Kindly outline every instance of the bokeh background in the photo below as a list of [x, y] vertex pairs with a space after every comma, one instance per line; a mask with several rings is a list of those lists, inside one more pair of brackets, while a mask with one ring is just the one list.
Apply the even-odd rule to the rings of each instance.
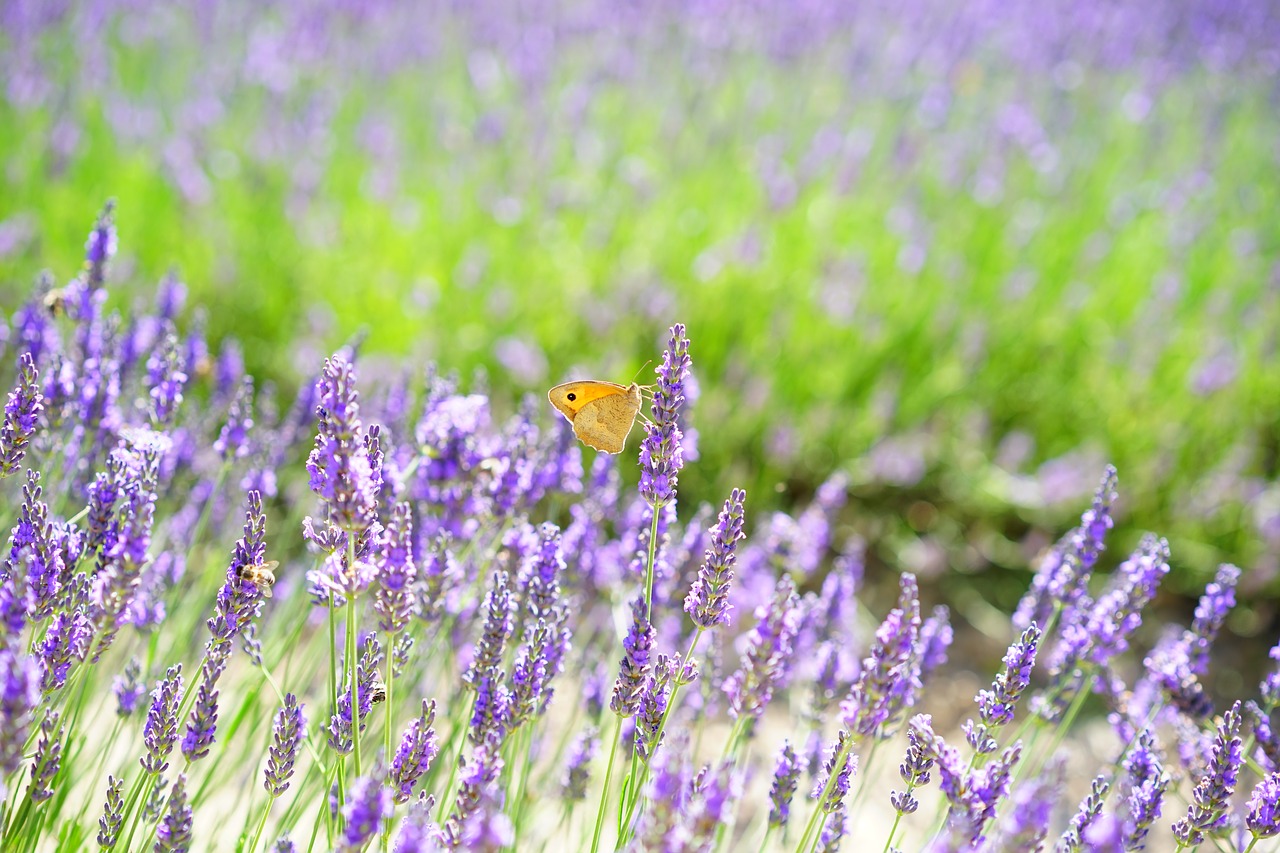
[[1149, 529], [1169, 537], [1175, 569], [1163, 606], [1186, 609], [1221, 560], [1246, 568], [1231, 635], [1270, 644], [1276, 629], [1280, 383], [1280, 11], [1269, 0], [740, 2], [726, 0], [196, 3], [4, 1], [0, 39], [0, 295], [6, 314], [35, 297], [40, 269], [62, 284], [82, 265], [84, 236], [105, 199], [115, 198], [121, 247], [110, 284], [115, 305], [150, 299], [161, 276], [178, 275], [188, 286], [187, 321], [208, 327], [219, 366], [240, 363], [286, 400], [343, 341], [362, 340], [365, 378], [424, 374], [429, 363], [491, 388], [501, 407], [571, 376], [630, 381], [674, 321], [688, 324], [699, 397], [691, 415], [698, 456], [681, 477], [682, 499], [718, 501], [731, 485], [747, 487], [755, 510], [803, 505], [832, 471], [846, 474], [852, 496], [841, 523], [867, 540], [872, 566], [913, 570], [970, 625], [1014, 606], [1037, 554], [1084, 510], [1107, 461], [1120, 471], [1114, 563]]

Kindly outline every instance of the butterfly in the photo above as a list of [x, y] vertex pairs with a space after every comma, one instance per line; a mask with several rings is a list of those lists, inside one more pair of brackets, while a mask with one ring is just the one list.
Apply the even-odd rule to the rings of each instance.
[[611, 454], [620, 454], [642, 405], [641, 386], [634, 382], [627, 386], [611, 382], [595, 380], [581, 380], [563, 383], [550, 389], [548, 393], [549, 401], [572, 425], [575, 436], [589, 447]]

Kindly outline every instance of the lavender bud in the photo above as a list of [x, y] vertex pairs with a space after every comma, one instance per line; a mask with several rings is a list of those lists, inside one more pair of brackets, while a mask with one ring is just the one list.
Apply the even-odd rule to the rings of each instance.
[[126, 664], [123, 674], [113, 677], [113, 689], [117, 702], [117, 714], [121, 717], [130, 717], [137, 708], [140, 700], [147, 693], [141, 675], [141, 666], [139, 661], [135, 656]]
[[773, 779], [770, 790], [770, 810], [768, 818], [769, 826], [783, 828], [789, 821], [791, 801], [798, 787], [800, 773], [802, 768], [796, 754], [789, 741], [784, 741], [776, 762]]
[[104, 813], [99, 822], [100, 829], [96, 840], [101, 849], [113, 849], [118, 840], [123, 818], [124, 806], [123, 792], [124, 780], [109, 775]]
[[1069, 853], [1080, 850], [1090, 828], [1099, 817], [1110, 785], [1104, 776], [1098, 776], [1093, 781], [1090, 792], [1081, 803], [1076, 813], [1072, 818], [1067, 829], [1060, 838], [1055, 848], [1055, 853]]
[[61, 766], [62, 748], [62, 739], [65, 733], [65, 727], [59, 725], [60, 715], [55, 711], [49, 711], [41, 724], [41, 735], [37, 745], [31, 772], [31, 781], [27, 790], [28, 797], [34, 802], [42, 802], [52, 797], [54, 792], [51, 785]]
[[1274, 772], [1258, 783], [1254, 789], [1249, 802], [1246, 826], [1256, 839], [1267, 838], [1280, 834], [1280, 772]]
[[395, 791], [395, 802], [400, 805], [408, 802], [418, 781], [430, 768], [439, 752], [439, 743], [433, 727], [436, 711], [435, 702], [423, 700], [421, 716], [410, 723], [403, 735], [390, 768], [390, 782]]
[[153, 848], [154, 853], [186, 853], [190, 848], [192, 841], [192, 809], [187, 800], [186, 785], [187, 780], [185, 773], [178, 773], [168, 799], [168, 807], [157, 829], [157, 839]]
[[1009, 648], [1003, 660], [1004, 668], [998, 675], [990, 690], [981, 690], [976, 698], [982, 721], [990, 728], [1002, 727], [1013, 720], [1016, 703], [1029, 684], [1036, 657], [1037, 646], [1041, 636], [1039, 628], [1033, 623], [1023, 633], [1020, 639]]
[[689, 345], [682, 323], [671, 327], [669, 340], [662, 362], [656, 371], [658, 380], [655, 386], [652, 407], [652, 423], [646, 424], [646, 435], [640, 450], [641, 475], [640, 480], [640, 494], [649, 505], [657, 508], [675, 499], [679, 471], [683, 466], [682, 435], [678, 422], [679, 410], [685, 401], [684, 386], [690, 368]]
[[575, 739], [571, 744], [561, 780], [561, 794], [566, 803], [575, 803], [586, 799], [586, 787], [590, 777], [590, 763], [597, 753], [599, 746], [598, 730], [592, 725], [588, 725]]
[[772, 600], [756, 609], [757, 624], [748, 635], [746, 649], [741, 657], [739, 669], [724, 681], [724, 692], [728, 695], [730, 714], [736, 719], [745, 715], [759, 718], [770, 701], [776, 687], [785, 682], [793, 662], [793, 644], [799, 630], [802, 611], [794, 583], [788, 574], [778, 580]]
[[3, 425], [0, 429], [0, 478], [7, 477], [17, 470], [25, 454], [30, 441], [36, 430], [44, 399], [39, 382], [39, 376], [32, 353], [23, 353], [19, 360], [19, 383], [8, 397]]
[[647, 681], [650, 667], [650, 656], [654, 635], [653, 629], [645, 616], [645, 607], [642, 595], [632, 601], [633, 622], [624, 640], [624, 655], [620, 662], [618, 674], [610, 703], [610, 709], [622, 718], [634, 716], [639, 708], [643, 689]]
[[286, 693], [283, 706], [276, 713], [272, 740], [268, 754], [268, 761], [264, 776], [264, 787], [271, 797], [278, 797], [288, 789], [289, 781], [293, 774], [299, 748], [306, 735], [306, 723], [302, 706], [294, 694]]
[[1234, 793], [1242, 758], [1242, 745], [1239, 737], [1241, 704], [1237, 702], [1225, 715], [1218, 729], [1208, 772], [1200, 779], [1195, 788], [1187, 816], [1173, 825], [1174, 836], [1185, 846], [1194, 846], [1203, 842], [1205, 831], [1213, 831], [1223, 827], [1230, 800]]
[[736, 558], [737, 542], [743, 538], [743, 527], [745, 491], [735, 488], [725, 503], [715, 527], [710, 531], [711, 545], [706, 551], [697, 578], [684, 601], [684, 608], [698, 628], [709, 629], [719, 624], [728, 624], [732, 608], [728, 601], [730, 585], [734, 577], [733, 569]]
[[168, 768], [167, 759], [177, 739], [177, 715], [182, 692], [181, 663], [169, 668], [164, 679], [158, 682], [151, 694], [152, 700], [144, 727], [144, 742], [147, 753], [139, 760], [147, 774], [158, 775]]
[[394, 814], [394, 803], [391, 791], [386, 787], [380, 770], [376, 768], [370, 775], [360, 777], [351, 784], [342, 812], [346, 828], [339, 841], [338, 850], [350, 853], [364, 850], [368, 843]]

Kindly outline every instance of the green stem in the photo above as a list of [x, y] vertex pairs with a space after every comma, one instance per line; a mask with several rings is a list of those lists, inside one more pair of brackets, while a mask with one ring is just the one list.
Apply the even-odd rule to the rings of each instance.
[[621, 737], [622, 717], [618, 716], [616, 721], [613, 739], [609, 754], [605, 776], [601, 781], [601, 798], [594, 830], [591, 853], [598, 853], [604, 819], [607, 808], [608, 794], [612, 776], [612, 772]]
[[655, 579], [655, 573], [656, 551], [659, 517], [663, 505], [659, 503], [651, 506], [652, 514], [647, 552], [645, 601], [646, 605], [646, 621], [652, 622], [653, 600], [653, 594]]
[[268, 816], [275, 801], [275, 797], [269, 797], [267, 802], [262, 811], [262, 814], [249, 844], [245, 853], [255, 853], [262, 834], [265, 828]]
[[831, 793], [838, 777], [843, 770], [846, 762], [855, 742], [855, 738], [851, 735], [846, 741], [844, 746], [834, 761], [830, 772], [801, 838], [796, 848], [796, 853], [808, 853], [817, 842], [821, 827], [826, 817], [822, 807]]

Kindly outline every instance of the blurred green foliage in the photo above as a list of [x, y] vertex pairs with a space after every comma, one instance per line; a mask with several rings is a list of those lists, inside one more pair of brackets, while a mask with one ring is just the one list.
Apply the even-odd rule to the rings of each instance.
[[[939, 84], [950, 100], [946, 119], [933, 119], [900, 93], [861, 88], [840, 77], [839, 55], [818, 52], [804, 62], [777, 63], [749, 54], [730, 57], [704, 76], [659, 57], [642, 66], [640, 82], [584, 84], [592, 59], [569, 52], [534, 96], [509, 73], [482, 87], [461, 52], [437, 60], [429, 80], [409, 71], [338, 85], [315, 143], [266, 159], [249, 154], [280, 100], [239, 88], [192, 155], [206, 190], [194, 201], [172, 159], [113, 130], [104, 96], [70, 89], [45, 108], [0, 103], [0, 222], [22, 222], [29, 237], [0, 258], [0, 291], [11, 313], [44, 266], [64, 280], [78, 269], [85, 231], [104, 198], [117, 198], [121, 251], [112, 285], [120, 303], [145, 297], [168, 268], [178, 269], [213, 339], [239, 338], [249, 370], [288, 389], [316, 370], [321, 355], [364, 330], [366, 352], [404, 358], [407, 369], [486, 370], [496, 392], [537, 392], [569, 375], [625, 380], [656, 353], [669, 323], [687, 323], [701, 396], [692, 412], [701, 459], [681, 478], [685, 495], [715, 501], [733, 484], [747, 487], [757, 508], [804, 498], [833, 469], [853, 475], [850, 522], [899, 561], [921, 536], [941, 542], [952, 568], [1026, 567], [1029, 527], [1064, 528], [1084, 506], [1106, 460], [1120, 469], [1119, 550], [1147, 528], [1170, 536], [1183, 590], [1192, 590], [1224, 558], [1271, 571], [1263, 534], [1280, 443], [1275, 272], [1280, 256], [1274, 93], [1268, 84], [1193, 69], [1166, 81], [1143, 111], [1132, 102], [1145, 89], [1137, 77], [1087, 69], [1073, 88], [1031, 85], [998, 65], [962, 64]], [[181, 104], [201, 72], [200, 57], [177, 50], [114, 45], [115, 88]], [[1013, 144], [998, 122], [1010, 104], [1034, 112], [1046, 146]], [[1059, 489], [1040, 465], [1057, 459], [1078, 474]], [[65, 154], [49, 144], [70, 115], [78, 142]], [[170, 112], [160, 109], [156, 135], [181, 139]], [[1196, 386], [1218, 358], [1227, 379]], [[369, 142], [384, 126], [392, 143]], [[66, 49], [51, 35], [45, 53]]]

